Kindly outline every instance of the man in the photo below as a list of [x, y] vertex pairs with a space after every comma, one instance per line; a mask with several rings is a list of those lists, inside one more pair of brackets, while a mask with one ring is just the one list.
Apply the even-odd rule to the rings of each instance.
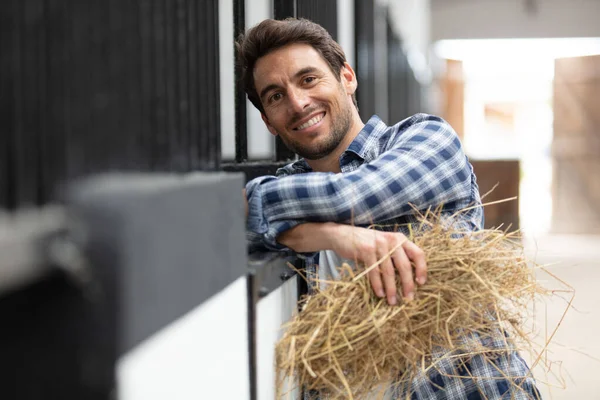
[[[334, 275], [342, 259], [356, 260], [369, 266], [381, 259], [385, 260], [368, 275], [374, 292], [392, 305], [397, 304], [401, 294], [407, 302], [414, 298], [415, 286], [426, 283], [427, 271], [423, 252], [405, 237], [408, 224], [416, 222], [413, 206], [420, 210], [443, 205], [443, 214], [449, 215], [467, 207], [481, 204], [474, 174], [455, 133], [444, 120], [430, 115], [418, 114], [389, 127], [374, 115], [366, 124], [361, 121], [355, 99], [356, 77], [341, 48], [322, 27], [309, 21], [290, 19], [283, 21], [265, 20], [238, 39], [237, 47], [244, 73], [243, 82], [249, 98], [259, 111], [269, 131], [303, 158], [279, 170], [276, 177], [268, 176], [255, 179], [246, 186], [248, 210], [248, 237], [253, 245], [261, 245], [274, 250], [290, 249], [306, 257], [309, 276], [315, 277], [317, 262], [319, 276]], [[412, 382], [412, 399], [461, 399], [538, 398], [539, 395], [525, 363], [516, 352], [506, 352], [491, 363], [480, 356], [474, 356], [462, 367], [446, 359], [428, 374], [420, 374]], [[481, 230], [483, 217], [480, 206], [460, 214], [457, 229]], [[487, 340], [484, 345], [492, 349], [505, 347], [503, 334], [495, 340]], [[401, 282], [402, 294], [396, 293], [395, 269]], [[366, 229], [371, 224], [383, 226], [383, 230]], [[397, 398], [406, 398], [407, 393], [399, 393]], [[458, 372], [462, 378], [452, 378]]]

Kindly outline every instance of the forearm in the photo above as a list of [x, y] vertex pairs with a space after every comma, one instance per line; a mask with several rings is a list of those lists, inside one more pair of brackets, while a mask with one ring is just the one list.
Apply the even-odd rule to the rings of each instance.
[[316, 252], [324, 250], [329, 250], [333, 248], [332, 239], [339, 233], [340, 225], [335, 223], [328, 223], [304, 223], [296, 226], [284, 232], [277, 237], [277, 242], [299, 253], [305, 253]]

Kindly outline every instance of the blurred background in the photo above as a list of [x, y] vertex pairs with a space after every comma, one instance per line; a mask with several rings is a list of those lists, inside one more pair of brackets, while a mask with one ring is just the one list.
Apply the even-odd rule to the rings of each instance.
[[[0, 217], [0, 248], [5, 259], [0, 264], [0, 316], [18, 326], [33, 307], [41, 314], [62, 316], [62, 302], [43, 312], [46, 297], [28, 286], [37, 274], [25, 273], [24, 265], [48, 263], [42, 256], [31, 257], [31, 242], [39, 232], [61, 231], [64, 223], [47, 212], [49, 206], [69, 206], [69, 187], [82, 178], [104, 172], [244, 172], [244, 180], [270, 172], [296, 158], [268, 133], [259, 115], [236, 84], [234, 37], [265, 18], [306, 17], [323, 25], [341, 45], [359, 78], [358, 101], [363, 121], [375, 113], [391, 125], [419, 111], [442, 116], [455, 128], [476, 172], [484, 203], [516, 197], [511, 201], [485, 207], [486, 226], [521, 231], [527, 254], [576, 289], [573, 306], [562, 320], [568, 302], [558, 300], [539, 305], [533, 318], [540, 343], [561, 323], [547, 356], [555, 362], [550, 370], [540, 363], [535, 374], [553, 386], [541, 386], [547, 399], [600, 399], [593, 374], [600, 366], [600, 296], [596, 287], [600, 277], [600, 0], [168, 0], [13, 0], [0, 3], [0, 128]], [[276, 289], [260, 303], [253, 293], [246, 301], [255, 304], [258, 343], [257, 365], [268, 365], [279, 324], [290, 316], [290, 297], [298, 294], [289, 287]], [[53, 333], [57, 339], [39, 353], [41, 358], [62, 354], [77, 360], [82, 349], [68, 350], [60, 328]], [[274, 372], [265, 366], [258, 374], [254, 398], [273, 398], [268, 384]], [[29, 329], [46, 329], [54, 317], [27, 322]], [[21, 330], [3, 331], [4, 346], [24, 334]], [[560, 284], [541, 270], [539, 277], [551, 286]], [[18, 343], [23, 347], [39, 339], [32, 333]]]

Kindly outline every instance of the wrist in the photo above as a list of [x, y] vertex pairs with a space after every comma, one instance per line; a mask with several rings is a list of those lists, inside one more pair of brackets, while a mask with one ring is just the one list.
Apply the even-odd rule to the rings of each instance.
[[324, 250], [333, 250], [338, 242], [341, 232], [342, 225], [330, 222], [324, 223], [303, 223], [279, 235], [277, 241], [281, 244], [297, 252], [314, 252]]

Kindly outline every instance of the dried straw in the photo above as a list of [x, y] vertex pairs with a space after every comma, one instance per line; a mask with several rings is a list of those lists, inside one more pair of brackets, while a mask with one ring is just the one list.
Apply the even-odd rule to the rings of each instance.
[[[341, 268], [342, 280], [328, 280], [326, 288], [306, 298], [301, 312], [284, 326], [286, 332], [276, 346], [276, 361], [279, 379], [279, 397], [285, 380], [291, 379], [295, 384], [308, 390], [317, 390], [331, 399], [354, 399], [375, 398], [374, 390], [399, 385], [409, 391], [415, 371], [435, 368], [440, 348], [445, 349], [448, 356], [462, 354], [467, 358], [479, 353], [491, 358], [498, 355], [498, 349], [476, 347], [464, 338], [474, 334], [489, 337], [503, 329], [509, 333], [505, 349], [514, 349], [530, 340], [521, 328], [527, 310], [536, 295], [548, 294], [535, 280], [533, 269], [525, 258], [518, 234], [493, 229], [468, 234], [447, 228], [448, 224], [440, 222], [439, 213], [425, 216], [411, 238], [426, 254], [428, 269], [428, 283], [418, 288], [414, 301], [401, 301], [396, 307], [375, 296], [367, 277], [345, 264]], [[397, 276], [399, 294], [401, 285]]]

